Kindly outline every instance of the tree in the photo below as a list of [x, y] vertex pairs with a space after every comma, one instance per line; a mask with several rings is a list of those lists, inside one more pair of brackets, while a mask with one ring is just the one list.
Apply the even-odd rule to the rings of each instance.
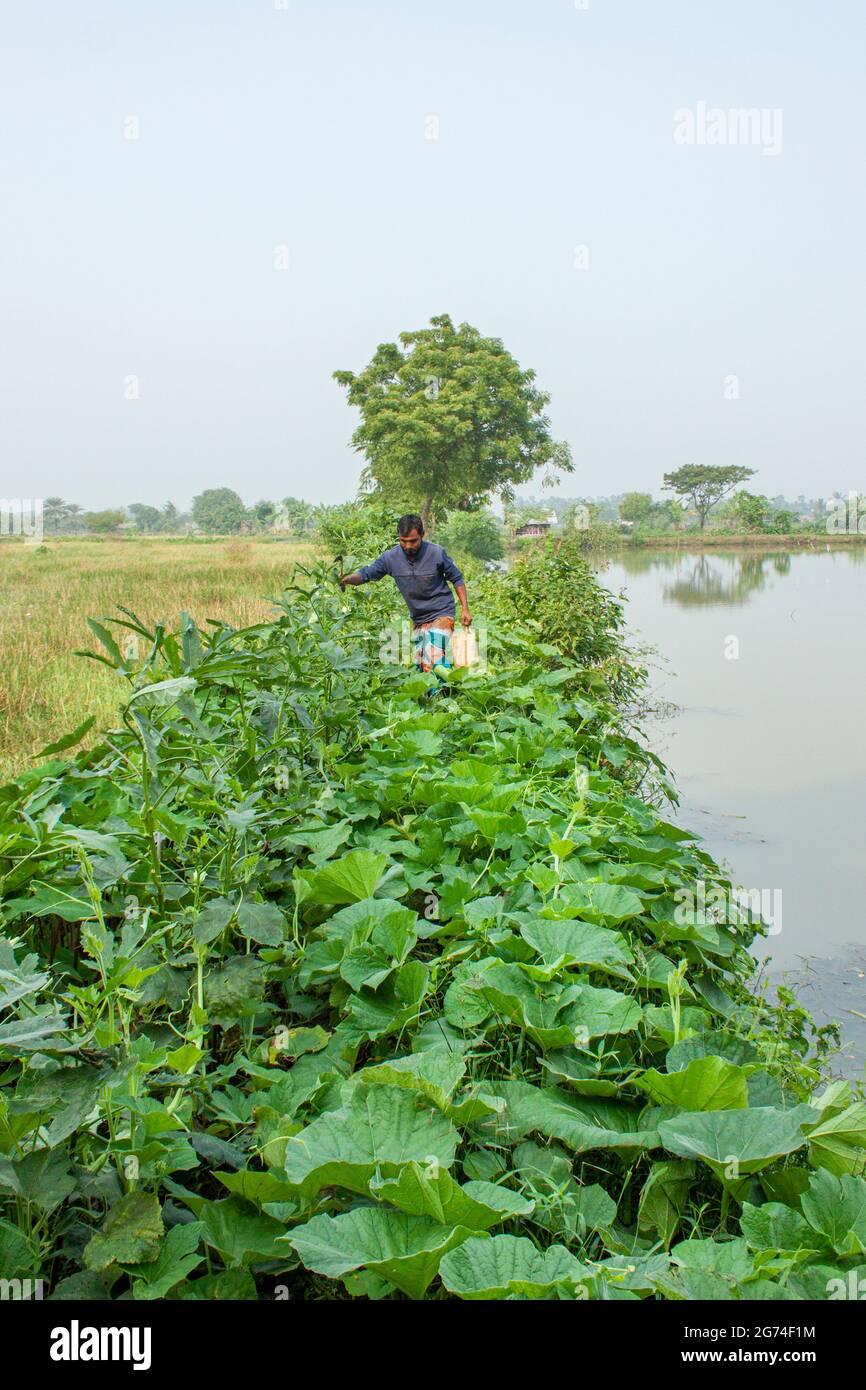
[[641, 492], [630, 492], [625, 494], [619, 504], [619, 515], [622, 520], [639, 524], [648, 520], [653, 513], [655, 505], [650, 494]]
[[58, 532], [71, 515], [71, 506], [60, 497], [53, 496], [43, 499], [43, 520], [46, 530], [53, 532]]
[[687, 465], [664, 476], [664, 487], [675, 492], [679, 496], [688, 498], [698, 513], [701, 531], [705, 528], [706, 519], [710, 509], [740, 483], [753, 476], [755, 471], [739, 466], [724, 466], [720, 467], [693, 465]]
[[426, 329], [399, 334], [399, 343], [381, 343], [368, 366], [359, 375], [341, 369], [333, 377], [348, 390], [348, 403], [361, 411], [361, 422], [352, 437], [353, 447], [367, 457], [361, 485], [387, 501], [412, 495], [422, 500], [420, 512], [426, 528], [435, 507], [446, 508], [479, 504], [496, 492], [509, 501], [514, 485], [529, 480], [538, 466], [549, 465], [571, 473], [573, 466], [568, 445], [552, 440], [544, 410], [550, 398], [534, 386], [535, 372], [522, 369], [498, 338], [485, 338], [466, 322], [455, 328], [449, 315], [438, 315]]
[[156, 508], [147, 504], [135, 503], [129, 506], [129, 511], [139, 531], [151, 533], [161, 529], [162, 521], [162, 513]]
[[441, 543], [451, 550], [482, 560], [494, 560], [502, 558], [504, 551], [501, 527], [496, 519], [488, 510], [465, 511], [455, 510], [449, 514], [447, 522], [440, 536]]
[[269, 527], [273, 524], [276, 513], [276, 508], [273, 502], [266, 500], [259, 500], [250, 510], [250, 516], [259, 528], [264, 529]]
[[93, 532], [103, 534], [115, 530], [126, 521], [125, 513], [121, 510], [107, 509], [96, 512], [88, 512], [84, 518], [87, 529]]
[[239, 495], [230, 488], [221, 488], [207, 489], [193, 499], [192, 510], [193, 521], [204, 531], [210, 533], [228, 534], [238, 532], [247, 515], [245, 506]]
[[173, 502], [167, 501], [164, 506], [161, 513], [161, 520], [159, 529], [165, 532], [170, 532], [176, 529], [179, 524], [180, 519], [178, 510]]
[[752, 494], [743, 489], [733, 497], [733, 511], [737, 524], [748, 531], [759, 532], [763, 529], [770, 510], [770, 503], [765, 496]]

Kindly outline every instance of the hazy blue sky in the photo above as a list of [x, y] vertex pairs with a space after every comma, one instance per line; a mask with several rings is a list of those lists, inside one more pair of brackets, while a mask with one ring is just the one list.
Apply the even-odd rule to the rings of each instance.
[[[361, 463], [348, 444], [355, 421], [331, 370], [363, 367], [377, 344], [444, 311], [500, 338], [550, 393], [553, 430], [571, 443], [577, 471], [561, 490], [569, 495], [659, 488], [663, 471], [690, 462], [757, 467], [757, 491], [822, 494], [864, 485], [864, 8], [861, 0], [593, 0], [582, 10], [571, 0], [288, 0], [284, 9], [267, 0], [43, 0], [3, 4], [0, 73], [0, 414], [3, 496], [63, 496], [87, 506], [189, 500], [205, 486], [234, 485], [246, 501], [292, 494], [329, 502], [354, 494]], [[782, 153], [751, 145], [676, 144], [674, 113], [699, 104], [782, 110]], [[274, 268], [278, 246], [288, 246], [288, 270]], [[725, 399], [728, 376], [738, 377], [739, 399]]]

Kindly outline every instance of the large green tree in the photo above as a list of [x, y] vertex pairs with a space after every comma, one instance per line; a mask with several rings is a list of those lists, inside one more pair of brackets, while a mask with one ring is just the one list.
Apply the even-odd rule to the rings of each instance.
[[701, 531], [705, 528], [706, 518], [711, 508], [715, 505], [735, 487], [753, 475], [755, 471], [741, 466], [715, 466], [687, 465], [664, 476], [664, 487], [687, 499], [697, 511]]
[[439, 315], [430, 320], [430, 327], [400, 334], [398, 343], [381, 343], [367, 367], [359, 375], [343, 369], [333, 375], [348, 391], [348, 402], [359, 409], [362, 418], [351, 442], [367, 458], [361, 485], [387, 500], [417, 496], [426, 527], [436, 509], [476, 505], [497, 493], [506, 501], [512, 496], [514, 485], [529, 480], [538, 466], [547, 465], [569, 472], [574, 470], [568, 445], [552, 439], [545, 411], [550, 397], [535, 386], [535, 372], [522, 369], [500, 339], [485, 337], [466, 322], [456, 328], [448, 315]]
[[238, 531], [242, 523], [247, 517], [247, 512], [241, 497], [230, 488], [223, 487], [205, 490], [193, 499], [192, 510], [193, 521], [204, 531], [209, 533], [230, 534]]
[[627, 492], [619, 503], [619, 515], [622, 520], [639, 524], [647, 521], [653, 512], [654, 506], [653, 499], [649, 493], [637, 492]]
[[148, 532], [155, 532], [160, 530], [162, 523], [162, 513], [156, 508], [147, 504], [134, 503], [129, 506], [129, 511], [139, 531]]

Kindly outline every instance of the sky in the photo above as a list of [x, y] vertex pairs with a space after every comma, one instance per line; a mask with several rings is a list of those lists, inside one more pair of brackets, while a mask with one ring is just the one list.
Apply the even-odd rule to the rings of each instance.
[[[0, 69], [0, 492], [7, 497], [61, 496], [89, 508], [190, 500], [206, 487], [233, 486], [247, 502], [290, 495], [331, 503], [355, 495], [362, 462], [349, 443], [357, 420], [331, 372], [362, 369], [378, 345], [444, 312], [500, 339], [549, 394], [552, 433], [570, 444], [576, 469], [558, 490], [570, 496], [661, 490], [662, 473], [688, 463], [753, 467], [753, 491], [821, 496], [864, 486], [864, 91], [866, 11], [858, 0], [450, 0], [424, 5], [395, 0], [45, 0], [30, 6], [3, 0]], [[736, 110], [756, 110], [755, 127], [738, 128]]]

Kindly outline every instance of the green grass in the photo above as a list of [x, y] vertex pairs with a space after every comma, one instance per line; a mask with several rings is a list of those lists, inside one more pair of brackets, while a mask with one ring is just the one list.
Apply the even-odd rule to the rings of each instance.
[[0, 635], [4, 676], [0, 692], [0, 777], [25, 768], [39, 748], [94, 714], [97, 728], [114, 721], [123, 682], [106, 669], [75, 656], [74, 651], [93, 644], [86, 617], [118, 616], [116, 604], [128, 605], [149, 621], [161, 620], [175, 628], [181, 611], [187, 611], [203, 626], [209, 617], [244, 627], [269, 615], [267, 595], [277, 593], [290, 578], [295, 564], [313, 557], [313, 546], [260, 539], [179, 540], [153, 539], [48, 539], [43, 549], [13, 541], [0, 544]]

